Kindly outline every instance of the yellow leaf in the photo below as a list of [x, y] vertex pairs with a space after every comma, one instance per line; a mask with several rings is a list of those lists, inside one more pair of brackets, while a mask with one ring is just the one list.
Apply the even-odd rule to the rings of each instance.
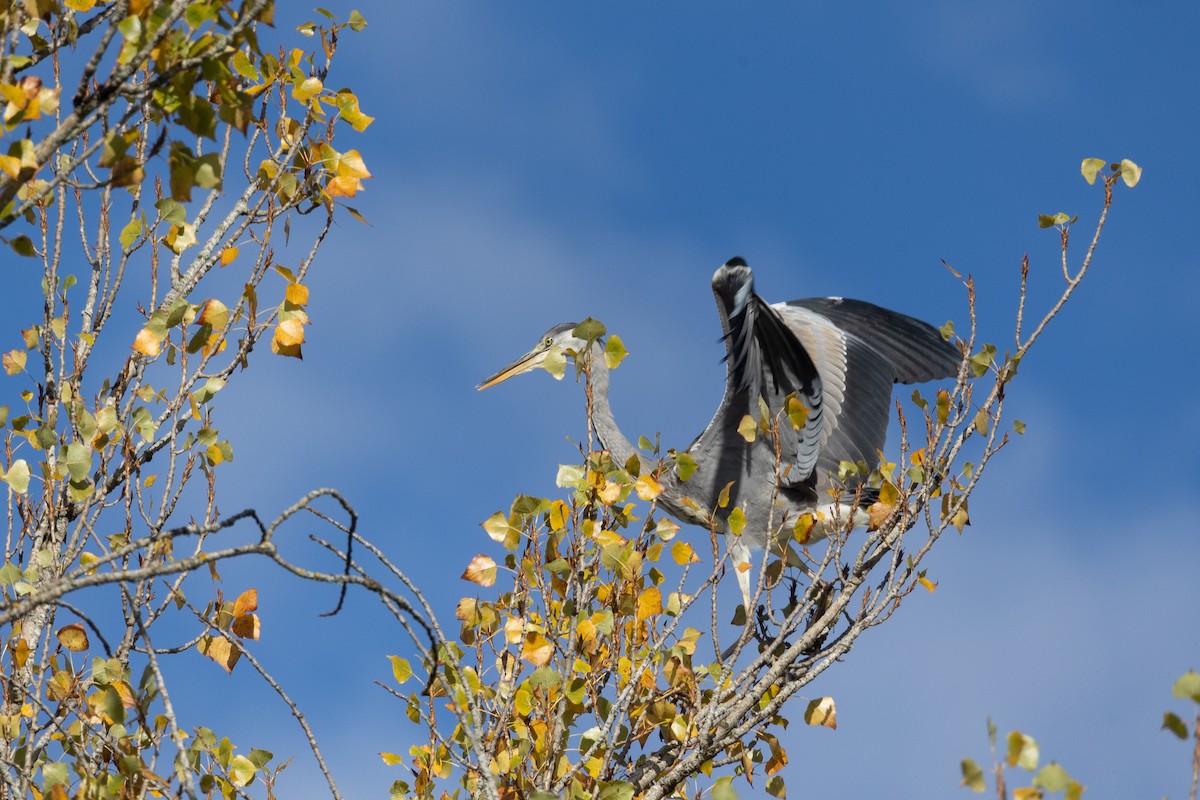
[[373, 177], [366, 167], [364, 162], [358, 150], [350, 150], [340, 156], [338, 160], [337, 173], [340, 176], [344, 175], [364, 179]]
[[540, 667], [548, 664], [553, 653], [553, 646], [551, 642], [538, 632], [530, 632], [525, 635], [521, 658], [536, 666]]
[[639, 594], [637, 602], [637, 621], [641, 622], [651, 617], [662, 614], [663, 609], [661, 592], [656, 586], [650, 586]]
[[27, 358], [27, 352], [15, 349], [3, 354], [0, 360], [2, 360], [3, 368], [8, 375], [14, 375], [24, 370]]
[[385, 765], [392, 766], [402, 764], [402, 756], [388, 752], [381, 752], [380, 755]]
[[793, 394], [788, 397], [787, 402], [787, 414], [790, 422], [794, 429], [799, 430], [804, 427], [808, 417], [808, 409], [803, 406]]
[[347, 175], [339, 175], [331, 178], [327, 183], [325, 187], [325, 192], [331, 197], [340, 197], [353, 198], [363, 187], [360, 179], [356, 177]]
[[162, 339], [148, 328], [142, 328], [137, 335], [132, 347], [135, 351], [149, 357], [153, 357], [158, 355], [161, 349]]
[[742, 419], [737, 429], [738, 433], [748, 442], [755, 441], [757, 434], [757, 424], [751, 416], [745, 415]]
[[792, 534], [794, 539], [799, 543], [803, 545], [808, 543], [816, 523], [815, 515], [811, 513], [805, 513], [800, 516], [794, 525]]
[[315, 77], [309, 77], [300, 83], [294, 86], [292, 93], [293, 97], [302, 102], [306, 102], [319, 93], [323, 87], [321, 80]]
[[918, 575], [918, 581], [924, 588], [930, 592], [933, 592], [937, 588], [938, 584], [931, 581], [923, 575]]
[[283, 346], [291, 346], [302, 344], [305, 340], [304, 326], [298, 319], [289, 319], [280, 322], [276, 329], [274, 336], [274, 340]]
[[639, 498], [645, 501], [655, 500], [663, 491], [661, 484], [652, 477], [648, 475], [642, 475], [636, 481], [634, 487]]
[[226, 460], [223, 452], [219, 446], [215, 444], [207, 447], [206, 450], [206, 456], [209, 463], [214, 466], [224, 462]]
[[303, 306], [308, 303], [309, 295], [309, 288], [297, 282], [288, 283], [285, 293], [285, 297], [288, 302], [298, 306]]
[[560, 500], [555, 500], [551, 506], [549, 514], [549, 523], [552, 531], [559, 531], [563, 529], [570, 513], [568, 508], [564, 501]]
[[164, 239], [167, 246], [176, 254], [182, 253], [185, 249], [197, 243], [197, 240], [194, 226], [185, 222], [183, 225], [176, 225], [171, 227]]
[[1081, 168], [1081, 173], [1085, 179], [1090, 185], [1094, 184], [1097, 174], [1106, 164], [1105, 160], [1096, 158], [1087, 158], [1082, 161]]
[[745, 515], [741, 507], [735, 507], [730, 513], [727, 519], [727, 524], [730, 532], [734, 535], [740, 535], [744, 529], [746, 524], [746, 520]]
[[836, 730], [836, 709], [833, 697], [826, 696], [810, 701], [804, 713], [804, 719], [807, 724], [814, 726], [823, 726]]
[[237, 786], [244, 787], [250, 784], [253, 780], [256, 769], [254, 763], [245, 756], [241, 755], [235, 755], [231, 761], [228, 768], [228, 774], [232, 783]]
[[201, 325], [210, 325], [214, 331], [219, 331], [224, 329], [228, 322], [229, 313], [228, 309], [220, 300], [210, 299], [205, 301], [195, 321]]
[[1013, 800], [1042, 800], [1044, 795], [1041, 790], [1035, 787], [1022, 787], [1013, 789]]
[[89, 643], [86, 632], [82, 624], [78, 623], [74, 623], [65, 626], [57, 631], [56, 635], [59, 641], [68, 651], [75, 652], [82, 652], [88, 649]]
[[239, 248], [235, 246], [223, 248], [220, 254], [220, 265], [222, 268], [229, 265], [231, 263], [236, 259], [239, 253]]
[[485, 555], [480, 554], [473, 558], [460, 577], [463, 579], [485, 587], [490, 587], [495, 583], [497, 566], [493, 559]]
[[690, 563], [699, 563], [700, 560], [691, 545], [686, 542], [679, 540], [674, 543], [671, 548], [672, 557], [676, 563], [682, 565]]

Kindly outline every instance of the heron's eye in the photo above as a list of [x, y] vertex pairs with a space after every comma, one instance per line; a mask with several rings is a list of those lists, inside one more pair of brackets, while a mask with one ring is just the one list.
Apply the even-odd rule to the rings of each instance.
[[546, 337], [544, 340], [543, 345], [546, 347], [550, 347], [553, 343], [553, 338], [551, 337]]

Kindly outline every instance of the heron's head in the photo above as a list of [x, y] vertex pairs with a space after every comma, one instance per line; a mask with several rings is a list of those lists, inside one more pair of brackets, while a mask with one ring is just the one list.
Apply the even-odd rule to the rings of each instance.
[[509, 365], [479, 384], [477, 390], [489, 388], [514, 376], [523, 374], [544, 366], [559, 380], [565, 372], [561, 369], [551, 369], [547, 362], [553, 364], [556, 359], [559, 365], [565, 365], [565, 356], [583, 352], [587, 345], [586, 341], [575, 335], [577, 322], [559, 324], [545, 332], [534, 347], [528, 352]]

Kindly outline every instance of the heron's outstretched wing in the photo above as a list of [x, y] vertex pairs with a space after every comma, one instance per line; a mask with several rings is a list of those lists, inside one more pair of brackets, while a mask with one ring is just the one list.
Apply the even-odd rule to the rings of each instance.
[[894, 370], [896, 383], [914, 383], [953, 377], [957, 375], [962, 357], [958, 347], [944, 339], [939, 330], [920, 320], [864, 301], [842, 298], [809, 298], [789, 302], [781, 305], [805, 308], [827, 318], [839, 328], [861, 339], [886, 358]]
[[[742, 258], [734, 258], [718, 269], [712, 280], [725, 335], [727, 374], [726, 397], [718, 414], [743, 412], [757, 419], [759, 415], [757, 399], [761, 397], [780, 422], [778, 426], [783, 466], [782, 484], [789, 485], [810, 483], [820, 455], [823, 435], [822, 374], [791, 328], [774, 308], [754, 292], [752, 273]], [[808, 413], [799, 430], [790, 423], [786, 413], [787, 398], [792, 394]]]
[[956, 346], [944, 340], [938, 330], [919, 320], [866, 302], [836, 298], [808, 298], [772, 306], [813, 359], [824, 385], [825, 415], [817, 470], [820, 475], [836, 472], [842, 460], [875, 466], [886, 439], [893, 383], [911, 383], [955, 376], [962, 356]]

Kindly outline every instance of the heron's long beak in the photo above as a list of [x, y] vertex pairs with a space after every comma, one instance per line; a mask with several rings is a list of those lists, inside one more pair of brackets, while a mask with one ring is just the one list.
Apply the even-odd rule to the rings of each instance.
[[514, 376], [526, 373], [538, 367], [545, 358], [547, 350], [536, 349], [527, 353], [514, 362], [479, 384], [476, 388], [481, 391], [500, 383]]

